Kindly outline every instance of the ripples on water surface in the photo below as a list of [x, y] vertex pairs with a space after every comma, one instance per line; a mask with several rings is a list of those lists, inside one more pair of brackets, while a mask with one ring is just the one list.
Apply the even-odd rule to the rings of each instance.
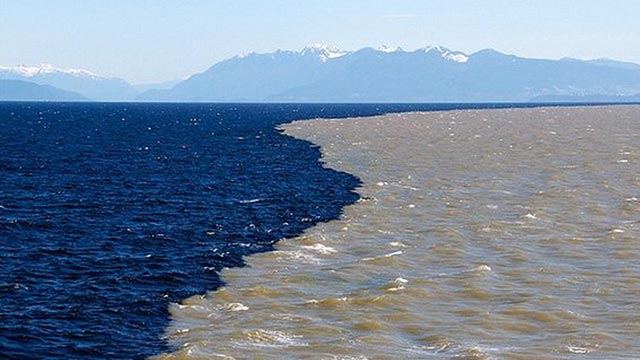
[[540, 109], [401, 114], [365, 119], [296, 122], [285, 126], [287, 133], [320, 144], [328, 167], [354, 174], [363, 181], [357, 191], [363, 198], [346, 208], [340, 219], [307, 229], [302, 236], [278, 243], [274, 251], [249, 257], [247, 267], [227, 270], [221, 273], [229, 285], [205, 297], [196, 296], [169, 308], [174, 319], [167, 333], [178, 351], [160, 358], [363, 359], [631, 359], [640, 355], [640, 132], [640, 106]]
[[[359, 181], [353, 176], [320, 167], [319, 150], [307, 142], [287, 137], [274, 130], [277, 124], [303, 118], [359, 116], [406, 110], [469, 107], [473, 105], [280, 105], [190, 104], [0, 103], [0, 358], [58, 358], [65, 359], [110, 358], [122, 359], [141, 358], [167, 349], [161, 338], [168, 321], [167, 306], [172, 302], [220, 287], [219, 269], [241, 265], [243, 255], [271, 250], [278, 239], [295, 235], [319, 222], [337, 218], [342, 207], [358, 199], [352, 191]], [[269, 338], [281, 333], [258, 333], [254, 336]], [[229, 310], [242, 309], [240, 305], [228, 305]]]

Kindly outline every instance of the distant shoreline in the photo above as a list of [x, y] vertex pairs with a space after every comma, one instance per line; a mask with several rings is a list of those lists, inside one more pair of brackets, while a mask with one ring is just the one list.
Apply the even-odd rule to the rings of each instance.
[[288, 102], [276, 101], [272, 102], [266, 101], [261, 102], [251, 101], [151, 101], [129, 100], [94, 100], [90, 99], [82, 100], [40, 100], [28, 99], [24, 100], [20, 99], [0, 99], [0, 103], [78, 103], [133, 104], [238, 104], [273, 105], [303, 105], [307, 104], [318, 105], [326, 104], [331, 105], [391, 105], [395, 104], [402, 105], [454, 105], [458, 104], [463, 105], [512, 105], [516, 107], [567, 106], [571, 107], [578, 106], [600, 106], [631, 105], [640, 105], [640, 101], [632, 101], [628, 102], [622, 101], [582, 101], [538, 102], [534, 101], [514, 102], [396, 102], [392, 101], [386, 102], [310, 102], [306, 101], [302, 102]]

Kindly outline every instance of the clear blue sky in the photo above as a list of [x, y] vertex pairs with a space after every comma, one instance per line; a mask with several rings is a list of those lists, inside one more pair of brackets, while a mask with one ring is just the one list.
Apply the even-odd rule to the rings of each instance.
[[468, 53], [490, 47], [505, 52], [529, 57], [556, 58], [567, 56], [581, 58], [608, 57], [640, 63], [640, 0], [533, 0], [529, 1], [509, 0], [243, 0], [216, 1], [208, 0], [0, 0], [0, 65], [51, 63], [60, 67], [84, 68], [102, 74], [121, 77], [134, 83], [170, 80], [204, 70], [214, 63], [240, 53], [272, 51], [276, 49], [299, 49], [310, 43], [326, 43], [350, 50], [383, 44], [402, 47], [409, 50], [432, 44], [439, 44]]

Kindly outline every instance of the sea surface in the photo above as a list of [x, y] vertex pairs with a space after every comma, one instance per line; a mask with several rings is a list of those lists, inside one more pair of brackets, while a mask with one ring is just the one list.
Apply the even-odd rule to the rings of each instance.
[[170, 324], [169, 306], [194, 295], [202, 295], [222, 287], [221, 269], [242, 266], [246, 255], [271, 251], [278, 240], [302, 235], [303, 231], [319, 223], [338, 219], [344, 207], [357, 201], [360, 180], [353, 175], [321, 166], [319, 148], [309, 142], [284, 135], [276, 126], [299, 119], [365, 116], [394, 112], [512, 106], [516, 105], [428, 104], [333, 105], [313, 104], [136, 104], [104, 103], [0, 103], [0, 357], [4, 359], [139, 359], [176, 349], [165, 338], [165, 330]]
[[386, 115], [371, 118], [299, 121], [281, 126], [287, 134], [320, 145], [325, 167], [355, 175], [362, 181], [355, 190], [360, 196], [357, 202], [346, 206], [339, 219], [307, 228], [301, 236], [276, 243], [273, 251], [248, 257], [246, 267], [222, 270], [227, 285], [205, 296], [194, 296], [170, 307], [172, 320], [167, 332], [173, 349], [157, 359], [386, 359], [527, 360], [550, 359], [639, 359], [640, 348], [640, 106], [588, 107], [453, 111]]

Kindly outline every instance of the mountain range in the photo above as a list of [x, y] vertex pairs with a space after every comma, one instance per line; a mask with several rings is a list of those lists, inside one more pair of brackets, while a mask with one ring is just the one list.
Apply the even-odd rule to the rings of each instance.
[[0, 100], [11, 101], [85, 101], [89, 99], [77, 93], [59, 89], [49, 85], [41, 85], [30, 82], [18, 80], [0, 80]]
[[506, 102], [554, 99], [561, 101], [602, 98], [634, 101], [640, 93], [640, 65], [607, 59], [585, 60], [566, 58], [555, 60], [523, 58], [488, 49], [469, 54], [439, 46], [431, 46], [411, 51], [384, 47], [345, 51], [327, 45], [311, 45], [299, 51], [276, 51], [272, 53], [240, 55], [217, 63], [201, 73], [195, 74], [184, 80], [156, 85], [134, 86], [121, 79], [104, 77], [84, 70], [62, 70], [49, 65], [38, 67], [0, 67], [0, 80], [21, 80], [51, 86], [95, 100], [108, 101], [116, 100], [197, 102], [202, 101], [225, 102]]
[[120, 100], [133, 98], [137, 92], [129, 83], [122, 79], [105, 77], [86, 70], [76, 69], [60, 69], [48, 64], [44, 64], [38, 67], [34, 67], [21, 65], [10, 67], [0, 66], [0, 80], [18, 80], [31, 82], [36, 84], [52, 86], [56, 88], [81, 94], [87, 98], [97, 100]]

